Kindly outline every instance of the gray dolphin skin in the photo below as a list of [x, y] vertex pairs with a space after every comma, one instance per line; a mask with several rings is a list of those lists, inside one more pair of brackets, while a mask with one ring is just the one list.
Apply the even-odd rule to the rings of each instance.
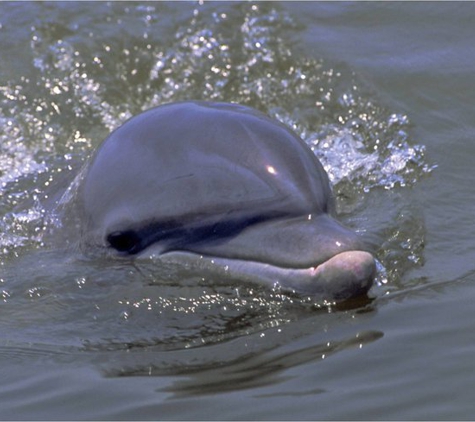
[[84, 178], [80, 193], [85, 215], [87, 242], [118, 257], [138, 258], [155, 256], [164, 261], [192, 264], [234, 278], [272, 286], [321, 299], [342, 300], [366, 293], [372, 285], [375, 274], [375, 260], [356, 234], [333, 219], [334, 201], [326, 172], [309, 147], [295, 134], [282, 124], [253, 109], [235, 104], [191, 101], [162, 105], [139, 114], [111, 133], [95, 153]]

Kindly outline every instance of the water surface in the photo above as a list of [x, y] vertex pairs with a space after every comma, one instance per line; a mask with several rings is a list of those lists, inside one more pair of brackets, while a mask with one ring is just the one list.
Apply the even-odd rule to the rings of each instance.
[[[473, 95], [475, 5], [468, 3], [218, 3], [58, 3], [0, 3], [0, 50], [4, 59], [0, 68], [0, 343], [2, 419], [472, 419], [474, 414], [472, 363], [475, 346], [473, 308], [475, 273], [473, 207], [474, 104]], [[310, 146], [327, 169], [336, 194], [340, 220], [374, 240], [379, 266], [378, 279], [368, 298], [340, 305], [285, 295], [253, 285], [190, 272], [173, 266], [157, 271], [154, 261], [133, 265], [82, 256], [75, 248], [76, 231], [59, 217], [72, 192], [66, 190], [87, 159], [108, 133], [129, 117], [154, 105], [191, 98], [238, 102], [255, 107], [291, 126]]]

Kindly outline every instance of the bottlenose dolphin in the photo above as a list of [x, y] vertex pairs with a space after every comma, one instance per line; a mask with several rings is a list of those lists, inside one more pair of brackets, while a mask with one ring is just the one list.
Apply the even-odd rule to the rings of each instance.
[[134, 258], [151, 255], [177, 262], [200, 262], [202, 267], [214, 268], [233, 277], [265, 283], [322, 299], [340, 300], [366, 293], [372, 285], [375, 274], [375, 260], [359, 237], [334, 219], [334, 200], [327, 175], [321, 164], [304, 141], [284, 125], [253, 109], [236, 104], [190, 101], [162, 105], [144, 112], [130, 119], [108, 136], [93, 156], [85, 175], [79, 192], [85, 218], [85, 242], [116, 256]]

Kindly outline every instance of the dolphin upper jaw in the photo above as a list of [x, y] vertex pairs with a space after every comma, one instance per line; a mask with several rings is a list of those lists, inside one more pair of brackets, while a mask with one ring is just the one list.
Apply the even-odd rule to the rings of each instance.
[[311, 297], [316, 300], [344, 300], [367, 293], [371, 287], [376, 273], [376, 265], [373, 255], [365, 251], [354, 250], [339, 253], [319, 265], [303, 268], [282, 267], [268, 263], [249, 260], [207, 256], [185, 251], [172, 251], [157, 255], [148, 254], [149, 258], [157, 259], [164, 263], [177, 264], [191, 270], [197, 270], [216, 276], [222, 276], [236, 278], [242, 281], [264, 284], [278, 289], [283, 292], [289, 292]]

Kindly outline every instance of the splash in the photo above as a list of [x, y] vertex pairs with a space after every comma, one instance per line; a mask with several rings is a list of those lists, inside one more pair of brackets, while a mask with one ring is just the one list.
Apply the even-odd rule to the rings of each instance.
[[[353, 72], [343, 67], [335, 67], [299, 52], [293, 39], [300, 27], [274, 4], [236, 3], [219, 9], [198, 4], [189, 18], [173, 31], [174, 36], [163, 42], [156, 37], [166, 19], [155, 5], [111, 5], [119, 18], [113, 22], [95, 16], [86, 24], [70, 15], [64, 25], [36, 25], [31, 28], [31, 50], [33, 57], [31, 76], [0, 85], [0, 198], [1, 220], [0, 253], [7, 254], [25, 248], [43, 247], [40, 233], [47, 227], [46, 204], [55, 198], [54, 189], [64, 190], [91, 152], [108, 133], [134, 114], [162, 103], [187, 99], [227, 101], [241, 103], [261, 110], [292, 128], [306, 141], [323, 164], [337, 193], [344, 191], [346, 198], [355, 198], [377, 189], [394, 190], [413, 184], [432, 169], [424, 158], [424, 146], [415, 144], [409, 134], [410, 123], [407, 116], [392, 111], [379, 104], [375, 95], [364, 87]], [[119, 30], [110, 31], [111, 25], [120, 25], [120, 21], [131, 23], [126, 42]]]

